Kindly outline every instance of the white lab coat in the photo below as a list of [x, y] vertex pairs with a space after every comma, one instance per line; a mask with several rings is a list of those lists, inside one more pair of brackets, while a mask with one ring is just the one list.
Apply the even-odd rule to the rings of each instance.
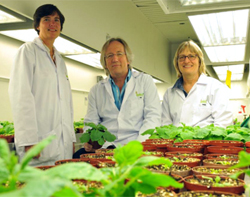
[[71, 159], [73, 152], [73, 142], [76, 142], [73, 124], [73, 112], [71, 91], [70, 84], [68, 79], [66, 66], [60, 54], [55, 49], [56, 67], [52, 60], [41, 39], [37, 37], [33, 42], [29, 42], [22, 45], [19, 49], [12, 68], [9, 87], [9, 94], [13, 115], [15, 131], [15, 144], [21, 160], [24, 154], [24, 146], [34, 145], [50, 135], [56, 135], [56, 139], [42, 151], [39, 159], [33, 159], [30, 164], [35, 166], [44, 165], [54, 165], [55, 161], [61, 159]]
[[110, 82], [108, 77], [97, 84], [92, 88], [89, 94], [89, 100], [87, 113], [84, 119], [85, 122], [93, 122], [97, 124], [101, 123], [117, 138], [115, 142], [111, 143], [106, 142], [103, 147], [107, 147], [113, 143], [116, 147], [119, 143], [123, 145], [128, 143], [129, 141], [134, 140], [143, 141], [149, 137], [148, 135], [144, 136], [139, 135], [146, 130], [154, 128], [161, 125], [161, 109], [159, 97], [156, 87], [153, 81], [151, 76], [141, 73], [132, 72], [131, 77], [127, 84], [123, 100], [120, 111], [116, 107], [114, 98]]
[[184, 123], [189, 126], [197, 126], [204, 127], [213, 123], [216, 126], [225, 127], [233, 123], [233, 114], [231, 109], [229, 105], [229, 94], [230, 89], [225, 85], [215, 79], [202, 74], [192, 88], [186, 98], [182, 90], [175, 88], [169, 88], [164, 95], [162, 106], [162, 125], [167, 125], [172, 124], [176, 126], [181, 126], [181, 123]]

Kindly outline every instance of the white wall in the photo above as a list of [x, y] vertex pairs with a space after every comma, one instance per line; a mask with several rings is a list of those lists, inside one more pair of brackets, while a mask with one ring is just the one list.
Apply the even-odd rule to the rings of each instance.
[[0, 0], [0, 4], [12, 9], [32, 18], [33, 15], [36, 8], [43, 4], [48, 3], [56, 5], [62, 12], [66, 18], [63, 30], [64, 34], [95, 49], [100, 51], [102, 46], [106, 40], [106, 35], [108, 34], [112, 37], [122, 37], [127, 41], [135, 55], [134, 67], [169, 83], [171, 79], [171, 73], [168, 65], [169, 61], [169, 43], [167, 39], [135, 6], [133, 2], [129, 0], [119, 0], [115, 1], [105, 0], [54, 0], [28, 0]]
[[[70, 80], [72, 91], [73, 100], [74, 108], [74, 119], [77, 121], [84, 117], [86, 113], [88, 101], [87, 96], [88, 96], [88, 92], [92, 86], [96, 84], [97, 80], [97, 76], [101, 76], [105, 77], [104, 71], [99, 69], [93, 68], [91, 67], [66, 58], [64, 58], [68, 71], [69, 80]], [[18, 49], [21, 45], [23, 43], [0, 34], [0, 58], [1, 62], [0, 65], [0, 111], [1, 109], [0, 117], [0, 121], [8, 120], [9, 121], [13, 121], [9, 99], [8, 93], [8, 89], [10, 73], [13, 59]]]

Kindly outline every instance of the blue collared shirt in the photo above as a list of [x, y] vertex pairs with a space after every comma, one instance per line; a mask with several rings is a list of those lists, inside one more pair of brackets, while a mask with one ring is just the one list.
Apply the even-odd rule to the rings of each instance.
[[177, 88], [183, 91], [184, 94], [186, 98], [188, 94], [184, 89], [183, 86], [183, 79], [181, 76], [176, 82], [174, 86], [173, 87], [173, 88]]
[[111, 84], [113, 95], [115, 100], [115, 104], [117, 107], [119, 111], [121, 107], [121, 106], [124, 96], [127, 83], [130, 79], [131, 78], [131, 74], [132, 74], [130, 69], [129, 68], [128, 74], [126, 78], [123, 86], [121, 92], [120, 91], [119, 87], [117, 86], [111, 76], [110, 75], [110, 79], [109, 79]]

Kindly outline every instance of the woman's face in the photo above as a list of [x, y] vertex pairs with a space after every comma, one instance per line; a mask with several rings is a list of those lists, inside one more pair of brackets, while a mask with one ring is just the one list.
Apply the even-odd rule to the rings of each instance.
[[199, 76], [199, 69], [200, 65], [198, 56], [197, 54], [192, 52], [187, 48], [186, 48], [181, 52], [180, 53], [178, 57], [178, 66], [180, 71], [184, 77], [187, 76]]
[[60, 35], [61, 29], [61, 24], [59, 15], [56, 12], [51, 15], [45, 16], [41, 18], [39, 25], [37, 29], [41, 32], [39, 32], [39, 37], [44, 41], [49, 40], [53, 40], [53, 41]]

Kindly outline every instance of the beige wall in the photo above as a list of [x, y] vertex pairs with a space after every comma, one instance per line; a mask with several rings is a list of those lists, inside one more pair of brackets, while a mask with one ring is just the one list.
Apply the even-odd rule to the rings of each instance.
[[56, 5], [62, 12], [65, 16], [66, 20], [63, 29], [64, 34], [99, 51], [106, 40], [106, 35], [108, 34], [112, 37], [122, 37], [127, 41], [135, 55], [135, 59], [133, 66], [169, 83], [171, 79], [171, 73], [168, 65], [169, 61], [169, 42], [161, 32], [135, 7], [134, 3], [129, 0], [121, 0], [117, 1], [111, 0], [50, 0], [51, 1], [43, 0], [0, 0], [0, 4], [19, 12], [31, 18], [33, 15], [36, 8], [43, 4], [48, 3]]
[[[71, 84], [73, 100], [74, 108], [74, 119], [77, 121], [84, 117], [86, 113], [87, 109], [88, 99], [88, 93], [92, 86], [96, 84], [97, 80], [97, 76], [105, 76], [104, 71], [100, 69], [93, 68], [91, 67], [66, 58], [64, 58], [68, 71], [69, 79]], [[1, 111], [0, 116], [0, 121], [6, 120], [11, 121], [13, 120], [11, 110], [8, 93], [8, 89], [10, 73], [13, 59], [18, 49], [21, 45], [23, 43], [0, 34], [0, 78], [0, 107]]]

